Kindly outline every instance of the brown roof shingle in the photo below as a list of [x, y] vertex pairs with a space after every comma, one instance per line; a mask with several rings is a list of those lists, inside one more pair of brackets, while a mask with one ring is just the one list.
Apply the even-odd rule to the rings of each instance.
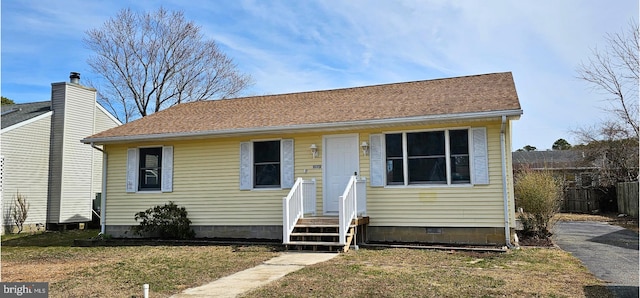
[[267, 127], [292, 127], [304, 125], [318, 125], [334, 123], [406, 118], [413, 117], [521, 110], [511, 72], [499, 73], [431, 80], [319, 91], [194, 102], [181, 104], [115, 128], [94, 135], [84, 140], [85, 142], [123, 138], [134, 139], [138, 136], [161, 135], [177, 135], [198, 132], [208, 132], [259, 129]]

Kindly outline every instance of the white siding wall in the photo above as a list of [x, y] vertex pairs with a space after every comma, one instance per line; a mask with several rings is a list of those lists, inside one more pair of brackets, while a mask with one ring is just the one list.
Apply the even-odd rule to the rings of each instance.
[[13, 206], [14, 197], [18, 191], [26, 197], [30, 207], [25, 224], [46, 223], [49, 158], [49, 138], [51, 123], [51, 116], [47, 116], [36, 121], [12, 130], [2, 133], [2, 154], [4, 158], [3, 188], [2, 195], [3, 225], [12, 224], [11, 220], [10, 211]]

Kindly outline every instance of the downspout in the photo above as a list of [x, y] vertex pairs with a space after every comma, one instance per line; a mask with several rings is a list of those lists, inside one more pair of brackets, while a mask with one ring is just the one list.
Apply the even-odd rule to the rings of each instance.
[[507, 180], [506, 151], [506, 139], [505, 134], [507, 117], [503, 114], [502, 118], [500, 139], [501, 143], [501, 151], [502, 173], [503, 194], [504, 212], [504, 222], [505, 238], [506, 244], [509, 249], [514, 247], [511, 243], [510, 231], [509, 220], [509, 204], [507, 186]]
[[102, 189], [100, 207], [100, 223], [101, 227], [100, 234], [104, 235], [106, 231], [106, 217], [105, 219], [106, 211], [105, 213], [106, 205], [106, 195], [107, 173], [107, 159], [108, 155], [103, 149], [96, 146], [92, 141], [91, 147], [103, 153], [102, 177]]

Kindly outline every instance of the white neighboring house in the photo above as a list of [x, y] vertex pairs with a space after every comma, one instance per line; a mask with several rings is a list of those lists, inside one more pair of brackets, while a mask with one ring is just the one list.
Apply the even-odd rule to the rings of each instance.
[[1, 142], [0, 159], [0, 183], [2, 227], [2, 233], [16, 228], [11, 215], [17, 192], [25, 197], [30, 206], [24, 227], [25, 231], [53, 227], [62, 224], [70, 224], [92, 221], [93, 201], [102, 188], [102, 153], [79, 141], [85, 137], [122, 124], [117, 119], [96, 102], [96, 90], [79, 84], [79, 73], [71, 72], [70, 82], [52, 83], [51, 101], [46, 101], [2, 106], [0, 138]]

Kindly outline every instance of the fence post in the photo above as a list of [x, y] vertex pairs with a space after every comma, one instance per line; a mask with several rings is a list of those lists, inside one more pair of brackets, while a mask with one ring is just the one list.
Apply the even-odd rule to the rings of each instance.
[[638, 181], [633, 182], [621, 182], [616, 185], [618, 210], [620, 214], [621, 213], [627, 214], [632, 217], [637, 218], [638, 216]]

